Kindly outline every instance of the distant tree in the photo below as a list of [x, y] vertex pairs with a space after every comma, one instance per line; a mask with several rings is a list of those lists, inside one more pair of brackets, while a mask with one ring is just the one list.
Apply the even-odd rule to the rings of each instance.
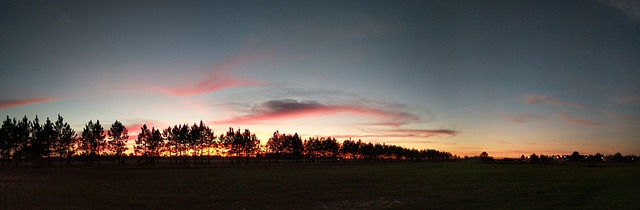
[[318, 137], [312, 138], [314, 137], [309, 137], [308, 139], [303, 142], [304, 154], [306, 156], [312, 160], [314, 162], [317, 158], [321, 157], [322, 151], [322, 146], [320, 141]]
[[280, 158], [284, 157], [284, 139], [283, 135], [280, 134], [279, 131], [275, 131], [272, 136], [268, 140], [266, 144], [267, 153], [268, 153], [276, 158], [276, 162], [278, 162]]
[[330, 157], [333, 159], [334, 159], [339, 155], [339, 151], [340, 145], [335, 138], [327, 137], [329, 138], [323, 139], [321, 137], [320, 142], [322, 146], [323, 156], [326, 157]]
[[425, 150], [424, 151], [424, 155], [426, 158], [426, 160], [448, 160], [453, 158], [453, 155], [450, 153], [436, 150], [432, 149], [427, 149]]
[[374, 149], [374, 145], [370, 142], [368, 143], [362, 143], [360, 148], [362, 156], [366, 159], [369, 160], [371, 160], [375, 158]]
[[343, 157], [347, 159], [358, 159], [358, 158], [360, 155], [360, 144], [350, 139], [343, 141], [340, 151]]
[[14, 125], [14, 131], [12, 132], [14, 135], [16, 146], [15, 150], [13, 154], [13, 158], [18, 160], [16, 163], [19, 168], [22, 164], [22, 160], [26, 157], [28, 150], [30, 138], [31, 138], [30, 123], [27, 117], [25, 115], [19, 122], [18, 120], [15, 127]]
[[42, 147], [44, 146], [41, 141], [42, 140], [37, 137], [41, 137], [42, 133], [42, 127], [40, 124], [38, 116], [36, 115], [33, 121], [29, 122], [29, 137], [27, 141], [27, 143], [24, 150], [25, 154], [24, 154], [28, 161], [33, 160], [37, 158], [36, 162], [38, 162], [41, 155], [43, 149]]
[[[43, 125], [41, 130], [37, 135], [38, 145], [36, 157], [37, 160], [41, 160], [41, 158], [47, 158], [47, 162], [50, 167], [51, 163], [51, 158], [50, 158], [52, 150], [53, 144], [59, 138], [54, 128], [54, 125], [48, 117]], [[37, 161], [37, 165], [45, 164], [45, 163]]]
[[74, 130], [70, 126], [69, 124], [64, 122], [62, 117], [58, 114], [58, 118], [55, 124], [54, 128], [57, 138], [54, 142], [54, 150], [58, 155], [60, 159], [60, 163], [62, 167], [63, 162], [63, 158], [67, 160], [67, 165], [71, 164], [70, 163], [70, 158], [75, 152], [73, 146], [76, 134]]
[[162, 134], [163, 138], [165, 138], [164, 144], [162, 146], [162, 152], [166, 152], [167, 155], [168, 153], [169, 160], [169, 164], [173, 163], [172, 162], [172, 157], [173, 155], [176, 151], [176, 145], [175, 136], [173, 135], [172, 128], [171, 126], [168, 127], [164, 129], [163, 128]]
[[198, 156], [199, 149], [198, 149], [203, 143], [202, 133], [200, 132], [200, 128], [194, 123], [189, 130], [189, 136], [188, 141], [189, 149], [191, 153], [194, 165], [196, 162], [196, 156]]
[[139, 133], [138, 137], [135, 142], [136, 146], [134, 147], [135, 153], [142, 156], [146, 164], [155, 164], [156, 158], [159, 157], [159, 149], [163, 142], [162, 137], [160, 131], [153, 128], [149, 130], [145, 123], [141, 128], [141, 132]]
[[297, 159], [302, 157], [302, 154], [304, 150], [302, 139], [299, 137], [297, 133], [296, 132], [293, 136], [289, 135], [288, 134], [285, 138], [286, 151], [287, 151], [291, 154], [292, 158], [293, 158]]
[[181, 159], [182, 157], [184, 152], [188, 151], [189, 139], [189, 134], [190, 132], [188, 124], [184, 124], [184, 125], [179, 126], [177, 131], [178, 141], [180, 153]]
[[582, 160], [584, 156], [582, 156], [579, 152], [575, 151], [569, 156], [569, 160], [574, 161], [580, 161]]
[[260, 142], [254, 134], [253, 134], [247, 129], [242, 133], [239, 128], [235, 133], [233, 128], [229, 128], [228, 132], [224, 135], [220, 137], [224, 143], [224, 144], [229, 145], [229, 152], [233, 154], [237, 157], [238, 162], [240, 162], [240, 157], [247, 157], [256, 156], [260, 148]]
[[200, 139], [198, 142], [200, 143], [200, 153], [202, 157], [204, 151], [208, 152], [207, 153], [206, 155], [207, 157], [207, 164], [210, 164], [211, 151], [215, 146], [216, 148], [216, 137], [212, 129], [205, 125], [201, 119], [198, 128]]
[[84, 156], [88, 159], [90, 164], [93, 165], [93, 163], [96, 159], [98, 162], [98, 167], [100, 164], [100, 154], [101, 150], [105, 148], [106, 144], [104, 132], [104, 128], [103, 128], [97, 119], [95, 124], [90, 120], [88, 124], [86, 124], [83, 130], [82, 134], [81, 143]]
[[282, 157], [290, 159], [297, 159], [301, 158], [305, 150], [304, 144], [302, 140], [296, 132], [294, 135], [288, 134], [282, 134], [276, 131], [273, 135], [267, 142], [267, 151], [274, 154], [277, 154], [278, 157]]
[[479, 158], [483, 161], [493, 161], [493, 157], [489, 156], [489, 154], [485, 151], [484, 151], [480, 154]]
[[615, 153], [612, 157], [611, 160], [615, 162], [625, 162], [625, 157], [619, 152]]
[[15, 134], [15, 129], [17, 122], [15, 118], [11, 119], [7, 116], [5, 122], [4, 120], [2, 126], [0, 129], [0, 157], [2, 160], [2, 166], [4, 167], [6, 161], [6, 165], [10, 166], [11, 162], [11, 157], [12, 153], [14, 153], [17, 148], [17, 144]]
[[534, 153], [529, 157], [530, 162], [539, 162], [540, 159], [539, 156]]
[[589, 162], [602, 162], [604, 158], [604, 155], [600, 153], [596, 153], [595, 155], [589, 155], [587, 159], [588, 159]]
[[129, 137], [127, 128], [120, 122], [117, 119], [111, 126], [107, 133], [109, 139], [108, 143], [109, 147], [108, 148], [110, 152], [114, 155], [115, 159], [120, 166], [123, 162], [123, 156], [127, 149], [126, 142]]

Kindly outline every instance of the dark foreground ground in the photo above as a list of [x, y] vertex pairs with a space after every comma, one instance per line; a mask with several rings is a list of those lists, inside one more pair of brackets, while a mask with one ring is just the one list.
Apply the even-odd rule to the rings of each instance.
[[505, 165], [462, 162], [440, 163], [380, 163], [366, 164], [238, 166], [160, 168], [156, 167], [104, 168], [4, 169], [0, 169], [0, 209], [198, 209], [423, 209], [427, 208], [444, 209], [605, 209], [640, 209], [640, 167], [636, 165], [617, 166], [601, 165], [594, 167], [583, 165], [545, 165], [511, 164]]

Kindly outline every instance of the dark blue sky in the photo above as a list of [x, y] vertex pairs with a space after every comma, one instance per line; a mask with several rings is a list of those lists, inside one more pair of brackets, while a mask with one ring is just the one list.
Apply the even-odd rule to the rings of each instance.
[[638, 1], [605, 1], [0, 1], [0, 114], [12, 117], [54, 117], [59, 113], [78, 130], [88, 121], [97, 118], [104, 122], [123, 121], [135, 135], [143, 122], [157, 127], [203, 120], [219, 132], [230, 126], [251, 128], [264, 141], [276, 130], [299, 133], [305, 136], [333, 136], [399, 144], [410, 147], [431, 148], [472, 155], [485, 151], [498, 155], [518, 156], [531, 153], [564, 154], [577, 150], [586, 153], [640, 153], [640, 14]]

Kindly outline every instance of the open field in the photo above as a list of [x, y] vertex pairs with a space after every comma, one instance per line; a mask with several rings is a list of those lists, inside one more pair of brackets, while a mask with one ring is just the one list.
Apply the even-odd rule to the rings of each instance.
[[349, 165], [294, 165], [191, 167], [169, 168], [165, 167], [14, 169], [0, 169], [0, 208], [5, 209], [140, 209], [199, 209], [203, 208], [226, 209], [387, 209], [391, 208], [414, 209], [434, 208], [439, 209], [483, 208], [496, 209], [548, 208], [609, 209], [640, 209], [640, 167], [636, 165], [600, 165], [596, 167], [573, 165], [488, 164], [464, 162], [440, 163], [365, 163]]

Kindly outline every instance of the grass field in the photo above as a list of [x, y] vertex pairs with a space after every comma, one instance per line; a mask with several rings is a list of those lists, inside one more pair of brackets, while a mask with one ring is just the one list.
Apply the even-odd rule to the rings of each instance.
[[464, 162], [449, 162], [445, 163], [382, 163], [346, 165], [293, 165], [198, 167], [168, 168], [164, 167], [16, 169], [0, 169], [0, 208], [7, 209], [200, 209], [384, 209], [545, 209], [640, 209], [640, 167], [636, 165], [618, 166], [550, 165], [488, 164]]

